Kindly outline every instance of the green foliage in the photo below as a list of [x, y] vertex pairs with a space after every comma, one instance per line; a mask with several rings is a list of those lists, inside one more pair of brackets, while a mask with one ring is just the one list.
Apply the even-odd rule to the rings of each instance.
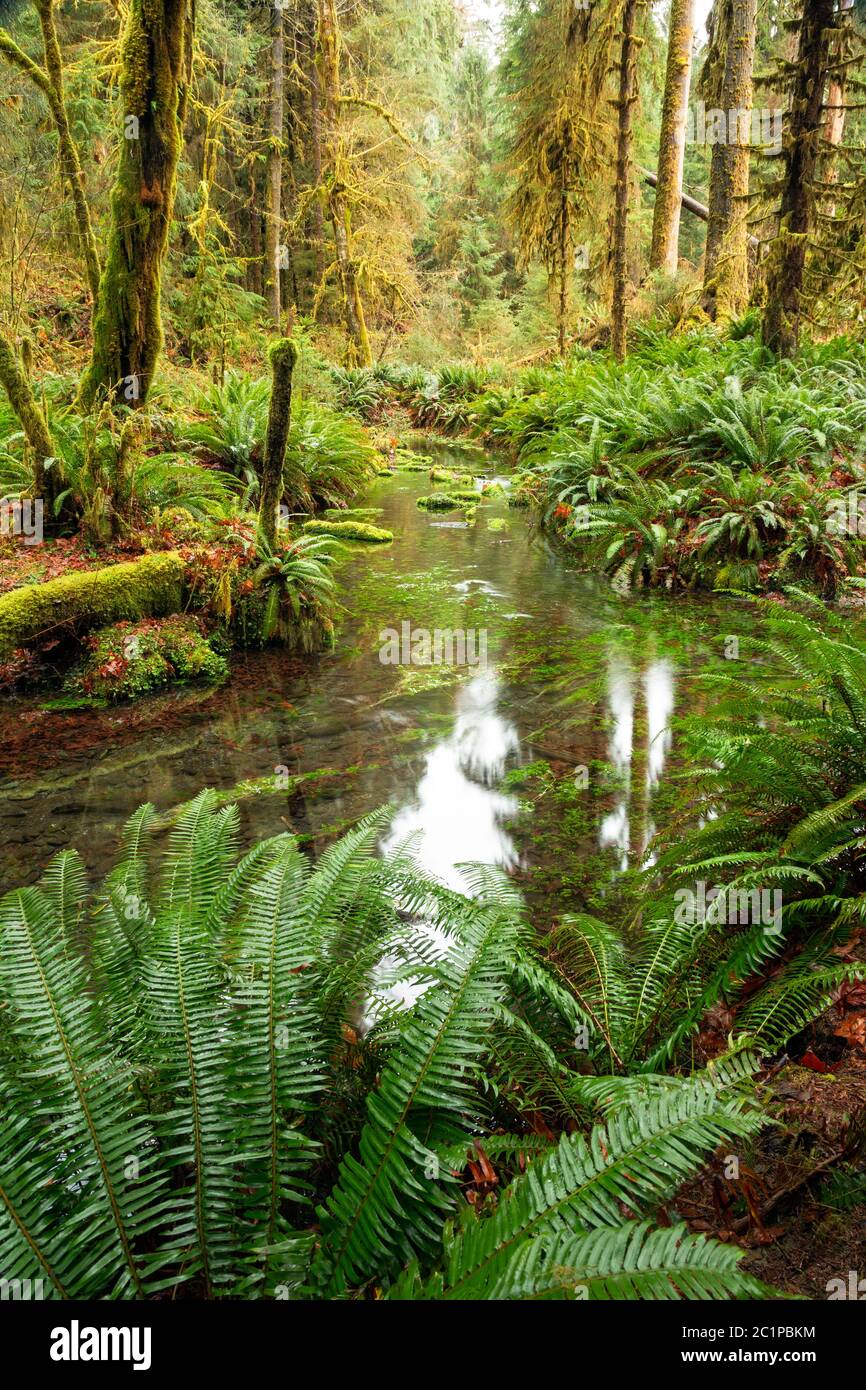
[[699, 332], [675, 340], [644, 329], [634, 352], [622, 367], [577, 357], [565, 371], [545, 379], [536, 393], [524, 396], [493, 391], [475, 403], [472, 414], [479, 429], [513, 449], [542, 492], [545, 517], [595, 565], [627, 584], [757, 589], [789, 582], [808, 582], [825, 597], [833, 597], [847, 576], [858, 571], [864, 560], [858, 530], [839, 523], [865, 478], [860, 446], [866, 406], [866, 361], [861, 347], [840, 339], [837, 353], [804, 352], [796, 364], [771, 362], [751, 337], [722, 338]]
[[[310, 511], [351, 499], [373, 471], [376, 455], [359, 423], [310, 398], [294, 398], [284, 469], [285, 501], [292, 511]], [[270, 395], [270, 380], [229, 374], [223, 387], [213, 387], [196, 406], [205, 419], [185, 429], [186, 442], [213, 462], [217, 462], [247, 482], [246, 501], [250, 504], [256, 492], [267, 424]]]
[[[535, 1160], [480, 1214], [464, 1199], [455, 1162], [508, 1111], [491, 1088], [490, 1062], [498, 1039], [524, 1010], [521, 1037], [532, 1037], [531, 1008], [571, 1025], [559, 986], [533, 958], [515, 892], [491, 870], [476, 871], [468, 900], [421, 876], [406, 857], [383, 862], [373, 854], [384, 820], [373, 816], [328, 851], [313, 871], [290, 835], [264, 842], [238, 861], [237, 812], [206, 791], [179, 811], [157, 874], [148, 849], [154, 811], [145, 806], [126, 827], [120, 861], [93, 896], [74, 852], [57, 857], [37, 886], [8, 894], [0, 903], [0, 991], [5, 1021], [0, 1057], [0, 1089], [14, 1121], [0, 1133], [0, 1259], [9, 1279], [42, 1278], [49, 1297], [140, 1298], [169, 1293], [202, 1297], [347, 1297], [376, 1281], [389, 1297], [453, 1298], [755, 1296], [761, 1287], [737, 1268], [739, 1252], [682, 1232], [654, 1228], [645, 1214], [667, 1201], [719, 1143], [756, 1132], [763, 1119], [722, 1073], [675, 1081], [634, 1110], [624, 1104], [591, 1134], [571, 1133]], [[517, 1134], [492, 1142], [505, 1162], [532, 1142]], [[394, 990], [415, 1000], [395, 1013]], [[365, 1027], [357, 1032], [359, 999], [364, 999]]]

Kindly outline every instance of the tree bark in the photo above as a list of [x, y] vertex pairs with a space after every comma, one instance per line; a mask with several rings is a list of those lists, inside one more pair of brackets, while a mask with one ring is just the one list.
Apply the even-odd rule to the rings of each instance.
[[791, 98], [791, 108], [784, 154], [785, 172], [780, 211], [779, 233], [770, 248], [767, 270], [767, 295], [763, 326], [763, 343], [781, 355], [791, 356], [799, 345], [801, 302], [808, 239], [815, 226], [815, 177], [824, 125], [824, 92], [828, 72], [830, 33], [834, 20], [834, 0], [805, 0], [800, 28], [798, 57]]
[[623, 361], [626, 355], [626, 309], [628, 270], [627, 243], [633, 120], [633, 107], [637, 98], [636, 75], [638, 43], [635, 34], [639, 0], [625, 0], [622, 13], [622, 40], [619, 65], [617, 162], [613, 222], [613, 245], [612, 350], [617, 361]]
[[148, 395], [163, 342], [161, 314], [161, 278], [172, 220], [191, 69], [194, 0], [129, 0], [122, 45], [120, 86], [124, 126], [117, 175], [111, 198], [111, 218], [106, 259], [101, 278], [91, 360], [79, 388], [78, 407], [89, 410], [98, 395], [105, 394], [118, 402], [141, 408]]
[[661, 270], [672, 276], [677, 272], [680, 219], [682, 203], [686, 126], [691, 77], [695, 6], [696, 0], [672, 0], [665, 86], [659, 148], [657, 193], [654, 211], [650, 263], [650, 270]]
[[265, 295], [273, 322], [279, 329], [281, 308], [280, 278], [282, 203], [282, 170], [284, 111], [284, 25], [282, 9], [273, 7], [273, 38], [271, 48], [271, 78], [269, 108], [269, 129], [266, 174], [267, 197], [265, 227], [265, 270], [264, 281]]
[[[745, 310], [749, 298], [747, 203], [749, 188], [750, 127], [753, 98], [753, 69], [756, 39], [757, 0], [725, 0], [722, 15], [725, 28], [725, 47], [724, 70], [718, 104], [728, 120], [728, 139], [715, 144], [712, 150], [709, 204], [709, 219], [704, 272], [704, 308], [711, 319], [722, 321], [735, 317]], [[741, 112], [732, 132], [730, 128], [730, 112]]]
[[279, 507], [283, 494], [283, 470], [291, 420], [292, 378], [298, 355], [296, 344], [290, 339], [281, 338], [271, 344], [268, 353], [272, 374], [272, 386], [267, 431], [262, 468], [259, 519], [260, 532], [271, 549], [275, 548], [278, 532]]

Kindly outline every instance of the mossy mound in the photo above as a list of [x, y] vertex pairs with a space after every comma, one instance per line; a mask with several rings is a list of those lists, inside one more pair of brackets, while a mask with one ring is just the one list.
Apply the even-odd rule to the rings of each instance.
[[175, 682], [201, 681], [211, 685], [219, 685], [229, 677], [229, 663], [205, 635], [199, 622], [191, 617], [176, 615], [169, 618], [120, 623], [96, 632], [87, 641], [88, 652], [81, 666], [67, 678], [65, 688], [66, 694], [114, 702], [138, 698]]
[[15, 650], [52, 632], [64, 628], [77, 634], [125, 620], [135, 621], [143, 617], [160, 617], [177, 613], [183, 606], [184, 560], [177, 552], [168, 552], [145, 556], [137, 560], [86, 572], [70, 574], [39, 585], [30, 585], [0, 596], [0, 661], [8, 659]]
[[305, 523], [304, 531], [308, 534], [331, 536], [341, 540], [378, 544], [393, 542], [394, 534], [389, 530], [358, 521], [348, 520], [344, 521], [312, 520]]
[[430, 470], [429, 476], [432, 483], [451, 483], [463, 481], [457, 477], [454, 471], [442, 468], [434, 468]]
[[324, 519], [331, 521], [352, 520], [370, 521], [375, 517], [382, 515], [384, 509], [380, 507], [366, 507], [340, 509], [336, 508], [327, 508], [323, 514]]
[[419, 509], [430, 511], [443, 511], [466, 510], [470, 503], [464, 498], [462, 499], [455, 494], [438, 493], [418, 498], [415, 504]]
[[490, 517], [487, 522], [487, 529], [492, 532], [498, 533], [510, 530], [511, 523], [505, 517]]

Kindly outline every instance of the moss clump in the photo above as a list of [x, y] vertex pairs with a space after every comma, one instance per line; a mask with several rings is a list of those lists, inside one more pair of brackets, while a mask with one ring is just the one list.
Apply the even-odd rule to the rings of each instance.
[[219, 685], [229, 677], [229, 666], [225, 657], [216, 651], [195, 619], [179, 615], [168, 618], [117, 624], [101, 630], [87, 640], [88, 653], [81, 667], [68, 678], [65, 688], [69, 696], [82, 695], [100, 700], [117, 701], [135, 699], [174, 682], [201, 681], [211, 685]]
[[379, 544], [391, 542], [395, 538], [392, 531], [358, 521], [342, 521], [312, 520], [305, 523], [304, 530], [307, 534], [331, 536], [341, 540], [355, 541]]
[[169, 552], [146, 556], [138, 560], [84, 573], [75, 573], [38, 585], [18, 589], [0, 597], [0, 660], [7, 660], [15, 650], [53, 631], [64, 627], [78, 633], [124, 620], [170, 615], [179, 611], [183, 604], [184, 560], [177, 552]]
[[383, 508], [375, 507], [363, 508], [363, 507], [345, 509], [329, 508], [324, 511], [324, 519], [331, 521], [354, 520], [369, 521], [383, 513]]
[[444, 511], [465, 510], [477, 500], [477, 494], [470, 501], [455, 494], [438, 493], [418, 498], [416, 504], [419, 509], [430, 511]]
[[492, 532], [498, 533], [508, 531], [511, 524], [507, 518], [499, 517], [493, 517], [487, 520], [487, 529]]
[[445, 483], [462, 482], [464, 479], [459, 479], [453, 470], [438, 468], [432, 468], [429, 474], [431, 481], [435, 483]]

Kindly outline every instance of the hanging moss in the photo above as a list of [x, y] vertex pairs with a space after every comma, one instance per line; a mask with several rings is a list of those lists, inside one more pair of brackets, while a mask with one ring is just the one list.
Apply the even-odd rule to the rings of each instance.
[[330, 521], [317, 519], [306, 522], [303, 529], [309, 534], [330, 536], [343, 540], [382, 544], [392, 542], [395, 536], [392, 531], [358, 521]]
[[136, 620], [145, 616], [165, 616], [178, 612], [183, 605], [184, 561], [178, 553], [169, 552], [85, 573], [72, 574], [38, 585], [30, 585], [0, 596], [0, 660], [7, 660], [15, 650], [58, 629], [65, 628], [78, 633], [124, 620]]

